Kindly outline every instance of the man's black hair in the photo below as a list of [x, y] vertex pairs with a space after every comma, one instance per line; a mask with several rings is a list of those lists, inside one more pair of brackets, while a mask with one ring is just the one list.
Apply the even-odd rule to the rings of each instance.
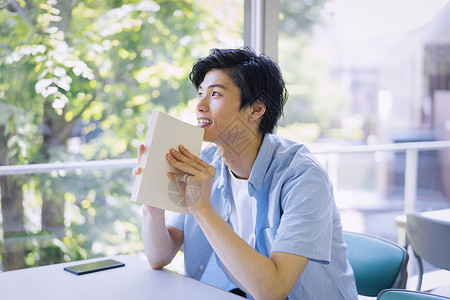
[[212, 49], [207, 57], [199, 59], [194, 65], [189, 77], [194, 86], [198, 89], [207, 73], [214, 69], [222, 70], [228, 74], [240, 91], [241, 95], [241, 109], [251, 105], [256, 101], [259, 100], [265, 104], [266, 110], [262, 118], [259, 129], [263, 134], [268, 133], [273, 133], [276, 123], [283, 114], [283, 108], [288, 96], [279, 66], [276, 62], [264, 54], [258, 55], [248, 47], [240, 49]]

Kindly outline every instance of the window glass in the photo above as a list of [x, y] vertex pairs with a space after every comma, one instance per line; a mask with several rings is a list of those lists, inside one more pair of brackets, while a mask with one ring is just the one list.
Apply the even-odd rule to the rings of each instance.
[[[450, 28], [447, 21], [450, 16], [450, 5], [447, 0], [419, 1], [312, 0], [295, 1], [281, 0], [279, 43], [279, 59], [290, 95], [285, 111], [285, 117], [278, 130], [279, 134], [306, 144], [315, 152], [350, 146], [413, 142], [450, 140], [450, 120], [447, 113], [450, 109], [450, 75], [449, 36]], [[345, 154], [319, 154], [333, 179], [338, 204], [344, 213], [348, 211], [361, 217], [346, 219], [355, 221], [359, 227], [353, 227], [348, 229], [368, 230], [396, 241], [396, 230], [393, 217], [403, 213], [405, 197], [405, 182], [407, 151], [392, 151], [352, 152]], [[450, 149], [441, 150], [418, 151], [417, 160], [413, 159], [410, 165], [417, 169], [418, 179], [412, 195], [417, 198], [414, 209], [419, 210], [448, 207], [450, 196]], [[390, 220], [386, 228], [380, 227], [371, 215], [376, 209], [386, 211]]]
[[[36, 1], [5, 1], [0, 7], [0, 166], [61, 162], [65, 164], [85, 161], [136, 157], [138, 145], [144, 141], [151, 110], [159, 109], [178, 116], [196, 97], [196, 92], [187, 77], [195, 60], [208, 54], [210, 47], [242, 47], [243, 0], [221, 1], [192, 0], [178, 1], [91, 0], [71, 1], [40, 0]], [[130, 167], [98, 170], [85, 169], [81, 167], [75, 171], [41, 170], [33, 174], [0, 176], [1, 203], [2, 215], [0, 219], [1, 269], [7, 270], [121, 253], [139, 253], [142, 249], [139, 235], [140, 209], [129, 201], [133, 180]]]

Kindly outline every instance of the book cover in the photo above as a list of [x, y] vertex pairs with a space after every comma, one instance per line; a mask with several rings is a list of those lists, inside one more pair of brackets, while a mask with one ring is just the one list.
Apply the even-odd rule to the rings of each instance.
[[177, 119], [169, 115], [157, 110], [153, 110], [147, 133], [146, 139], [144, 144], [146, 149], [142, 155], [139, 166], [143, 170], [136, 176], [131, 197], [132, 201], [179, 213], [188, 214], [188, 210], [184, 199], [185, 189], [185, 183], [172, 180], [167, 176], [167, 172], [180, 172], [167, 162], [166, 155], [172, 147], [177, 149], [180, 144], [187, 148], [193, 154], [199, 156], [201, 151], [204, 129]]

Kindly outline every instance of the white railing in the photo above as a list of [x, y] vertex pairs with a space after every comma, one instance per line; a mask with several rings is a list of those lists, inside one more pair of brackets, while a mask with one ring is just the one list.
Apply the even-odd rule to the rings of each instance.
[[114, 169], [131, 168], [137, 165], [137, 159], [112, 159], [110, 160], [80, 161], [78, 162], [67, 162], [47, 163], [39, 164], [17, 165], [0, 166], [0, 176], [5, 175], [16, 175], [42, 173], [49, 173], [53, 171], [69, 171], [84, 170], [107, 169]]
[[[426, 150], [436, 150], [450, 148], [450, 141], [434, 141], [432, 142], [419, 142], [388, 144], [353, 146], [344, 147], [322, 151], [313, 151], [317, 155], [332, 155], [362, 153], [375, 153], [384, 151], [395, 152], [406, 151], [405, 174], [404, 197], [404, 214], [414, 211], [416, 199], [417, 187], [418, 152]], [[129, 159], [119, 159], [91, 161], [73, 162], [65, 162], [38, 164], [4, 166], [0, 166], [0, 176], [24, 174], [45, 173], [66, 171], [108, 169], [132, 168], [138, 164], [134, 157]]]
[[319, 155], [355, 154], [356, 153], [374, 153], [387, 151], [390, 152], [394, 152], [405, 151], [406, 155], [405, 166], [404, 197], [404, 214], [406, 214], [414, 211], [415, 207], [417, 191], [418, 156], [418, 151], [435, 150], [450, 148], [450, 141], [433, 141], [431, 142], [414, 142], [390, 144], [369, 145], [357, 146], [351, 146], [323, 151], [315, 151], [314, 154]]

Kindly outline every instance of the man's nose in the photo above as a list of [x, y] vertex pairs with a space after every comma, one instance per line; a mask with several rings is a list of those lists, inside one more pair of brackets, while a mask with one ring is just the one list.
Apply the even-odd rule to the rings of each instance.
[[199, 100], [197, 104], [197, 110], [200, 111], [207, 111], [209, 106], [209, 98], [206, 96], [205, 96], [200, 99]]

